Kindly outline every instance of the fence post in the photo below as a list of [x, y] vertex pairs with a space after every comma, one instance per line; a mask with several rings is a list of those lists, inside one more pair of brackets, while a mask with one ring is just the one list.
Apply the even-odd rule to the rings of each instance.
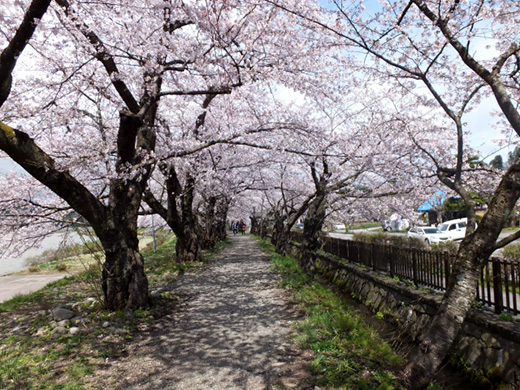
[[449, 256], [450, 258], [449, 252], [444, 252], [444, 289], [447, 289], [449, 277], [450, 277], [450, 265]]
[[413, 281], [415, 286], [419, 285], [418, 284], [418, 266], [417, 261], [416, 250], [412, 250], [412, 261], [413, 269], [412, 267], [413, 277]]
[[393, 278], [395, 274], [395, 266], [393, 256], [392, 248], [387, 245], [384, 246], [385, 257], [389, 262], [390, 276]]
[[495, 311], [496, 314], [500, 314], [503, 309], [503, 303], [502, 282], [500, 262], [493, 258], [492, 262], [493, 284]]

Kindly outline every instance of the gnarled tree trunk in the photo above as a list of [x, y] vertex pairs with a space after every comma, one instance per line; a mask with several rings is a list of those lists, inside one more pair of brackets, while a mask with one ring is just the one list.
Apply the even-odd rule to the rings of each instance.
[[217, 202], [215, 217], [214, 226], [214, 233], [216, 241], [224, 241], [227, 236], [227, 219], [229, 208], [229, 199], [226, 197], [221, 197]]
[[181, 263], [188, 262], [193, 262], [201, 260], [202, 248], [200, 240], [193, 227], [194, 226], [187, 225], [180, 235], [177, 236], [176, 252], [177, 262]]
[[308, 272], [312, 272], [311, 266], [316, 258], [317, 251], [320, 247], [321, 244], [320, 239], [321, 230], [325, 219], [326, 211], [326, 194], [323, 192], [317, 195], [310, 204], [304, 221], [303, 240], [301, 250], [302, 251], [301, 264], [303, 269]]
[[148, 282], [144, 270], [144, 264], [143, 259], [137, 248], [133, 248], [119, 245], [125, 239], [120, 239], [116, 245], [103, 244], [105, 249], [106, 260], [103, 266], [102, 277], [102, 286], [105, 298], [105, 305], [108, 309], [117, 310], [124, 308], [136, 308], [144, 306], [148, 303]]

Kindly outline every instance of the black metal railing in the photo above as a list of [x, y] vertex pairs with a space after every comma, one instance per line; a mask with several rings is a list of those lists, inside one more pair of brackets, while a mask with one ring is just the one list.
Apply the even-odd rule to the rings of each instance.
[[[452, 271], [452, 265], [455, 259], [447, 252], [441, 252], [408, 248], [403, 248], [391, 245], [379, 244], [325, 237], [322, 248], [326, 252], [351, 262], [363, 265], [373, 270], [386, 273], [393, 277], [411, 281], [417, 286], [429, 288], [439, 291], [445, 291]], [[513, 262], [491, 257], [482, 269], [479, 285], [476, 294], [476, 299], [483, 304], [494, 308], [496, 314], [504, 313], [519, 314], [518, 305], [520, 289], [520, 262]]]

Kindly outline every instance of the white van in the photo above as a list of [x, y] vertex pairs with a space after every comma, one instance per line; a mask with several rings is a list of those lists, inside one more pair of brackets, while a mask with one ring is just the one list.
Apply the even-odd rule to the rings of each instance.
[[463, 218], [459, 219], [451, 220], [443, 222], [441, 225], [437, 226], [441, 232], [447, 234], [450, 240], [461, 240], [465, 237], [467, 224], [467, 218]]

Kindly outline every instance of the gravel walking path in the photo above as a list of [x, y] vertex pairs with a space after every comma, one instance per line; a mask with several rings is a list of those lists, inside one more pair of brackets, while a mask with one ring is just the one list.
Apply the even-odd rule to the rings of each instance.
[[209, 267], [198, 273], [187, 272], [176, 280], [173, 292], [189, 297], [179, 310], [165, 316], [164, 321], [155, 325], [153, 331], [146, 332], [127, 347], [128, 356], [113, 361], [108, 371], [98, 377], [100, 388], [133, 389], [220, 390], [303, 389], [314, 389], [311, 377], [305, 368], [310, 356], [296, 351], [287, 341], [291, 328], [291, 324], [297, 317], [296, 311], [287, 301], [285, 291], [278, 287], [278, 276], [268, 268], [271, 264], [254, 239], [247, 236], [230, 236], [230, 244]]

